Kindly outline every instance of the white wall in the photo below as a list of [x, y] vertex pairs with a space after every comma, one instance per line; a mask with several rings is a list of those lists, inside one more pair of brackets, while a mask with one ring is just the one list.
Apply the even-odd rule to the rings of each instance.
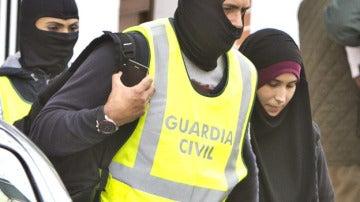
[[[17, 23], [17, 8], [18, 6], [17, 1], [10, 1], [10, 5], [7, 4], [9, 3], [5, 0], [0, 0], [0, 53], [0, 66], [4, 60], [6, 55], [14, 53], [16, 50], [16, 43]], [[9, 37], [8, 41], [6, 41], [6, 37], [7, 21], [9, 21]], [[9, 48], [8, 52], [7, 53], [5, 49], [8, 42]], [[10, 8], [9, 12], [7, 9], [8, 5]], [[9, 18], [8, 20], [7, 16], [10, 12]]]
[[[93, 38], [100, 36], [103, 30], [118, 31], [119, 29], [118, 25], [120, 6], [119, 0], [76, 0], [78, 6], [80, 18], [80, 34], [79, 39], [75, 47], [72, 62]], [[253, 4], [251, 9], [252, 13], [251, 20], [251, 32], [267, 27], [271, 27], [281, 29], [289, 33], [297, 43], [299, 43], [297, 14], [299, 5], [302, 0], [252, 0]], [[178, 0], [155, 0], [154, 11], [154, 18], [172, 17], [178, 2]], [[2, 47], [0, 49], [0, 60], [3, 61], [4, 37], [3, 31], [4, 27], [4, 12], [6, 1], [0, 0], [0, 43]], [[15, 51], [15, 36], [16, 30], [14, 34], [10, 34], [12, 38], [10, 54]], [[14, 16], [11, 23], [12, 25], [16, 25], [15, 18]]]
[[74, 51], [74, 55], [72, 61], [76, 58], [85, 47], [95, 38], [101, 35], [104, 30], [112, 31], [116, 32], [119, 31], [119, 27], [118, 23], [119, 17], [120, 5], [119, 0], [76, 0], [79, 12], [80, 29], [79, 34], [79, 39], [75, 46]]
[[252, 0], [251, 17], [250, 28], [252, 33], [260, 29], [265, 28], [276, 28], [284, 31], [291, 35], [295, 41], [299, 46], [299, 41], [298, 20], [297, 15], [299, 6], [302, 0]]
[[[299, 46], [298, 20], [297, 16], [299, 4], [303, 0], [252, 0], [251, 15], [251, 23], [250, 28], [252, 33], [260, 29], [270, 27], [279, 29], [284, 31], [291, 35], [298, 44]], [[175, 10], [178, 2], [178, 0], [156, 0], [154, 7], [154, 18], [169, 17], [173, 16]]]
[[174, 12], [177, 6], [178, 0], [155, 0], [154, 5], [154, 19], [168, 17], [173, 17]]

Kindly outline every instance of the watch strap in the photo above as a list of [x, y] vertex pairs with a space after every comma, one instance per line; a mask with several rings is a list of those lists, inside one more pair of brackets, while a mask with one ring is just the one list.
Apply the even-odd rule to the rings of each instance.
[[[118, 127], [115, 122], [106, 115], [105, 116], [104, 110], [104, 106], [102, 106], [98, 108], [97, 114], [96, 127], [98, 132], [104, 134], [112, 134], [118, 130]], [[105, 125], [106, 125], [106, 127], [102, 127]], [[111, 129], [112, 127], [112, 130], [109, 130], [109, 128]]]

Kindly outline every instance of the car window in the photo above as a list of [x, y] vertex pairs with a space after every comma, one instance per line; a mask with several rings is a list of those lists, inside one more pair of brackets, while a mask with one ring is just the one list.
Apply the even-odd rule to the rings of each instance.
[[13, 153], [6, 149], [0, 147], [0, 160], [1, 164], [0, 169], [0, 202], [17, 201], [25, 202], [30, 201], [36, 201], [35, 196], [30, 183], [23, 166], [19, 159]]

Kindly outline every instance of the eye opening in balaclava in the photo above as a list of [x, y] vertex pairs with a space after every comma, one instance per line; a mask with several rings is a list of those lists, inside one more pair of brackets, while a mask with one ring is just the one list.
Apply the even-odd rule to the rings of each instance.
[[75, 0], [23, 0], [21, 4], [20, 15], [20, 51], [21, 55], [20, 62], [23, 68], [30, 70], [40, 69], [52, 77], [58, 74], [68, 67], [67, 65], [73, 54], [73, 49], [78, 37], [78, 32], [70, 33], [62, 33], [39, 30], [35, 24], [38, 19], [44, 17], [50, 17], [63, 19], [67, 20], [73, 18], [79, 19], [77, 6]]
[[231, 48], [236, 40], [240, 38], [243, 28], [240, 29], [233, 26], [225, 14], [222, 6], [223, 0], [179, 0], [177, 9], [174, 16], [174, 24], [180, 45], [184, 54], [192, 61], [202, 69], [206, 71], [209, 71], [213, 69], [217, 66], [217, 59]]

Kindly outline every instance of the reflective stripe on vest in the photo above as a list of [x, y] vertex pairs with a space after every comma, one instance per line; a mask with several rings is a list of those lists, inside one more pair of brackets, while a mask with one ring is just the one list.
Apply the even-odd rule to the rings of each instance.
[[6, 77], [1, 75], [0, 80], [0, 94], [1, 104], [2, 104], [1, 108], [3, 112], [3, 120], [11, 124], [12, 124], [17, 120], [22, 118], [26, 115], [27, 115], [31, 107], [31, 103], [30, 103], [22, 98], [11, 83], [11, 81]]
[[[134, 132], [129, 139], [117, 153], [110, 165], [110, 174], [105, 192], [102, 193], [102, 201], [220, 201], [225, 199], [231, 189], [247, 175], [247, 170], [243, 162], [241, 154], [244, 137], [255, 93], [256, 79], [256, 70], [237, 50], [230, 51], [227, 55], [229, 69], [227, 85], [220, 94], [212, 97], [201, 95], [193, 88], [187, 74], [178, 42], [172, 27], [168, 19], [162, 19], [134, 27], [126, 31], [139, 31], [148, 39], [151, 57], [149, 73], [154, 79], [156, 92], [153, 96], [146, 112], [140, 119]], [[239, 59], [244, 62], [239, 65]], [[240, 88], [232, 88], [236, 85]]]

